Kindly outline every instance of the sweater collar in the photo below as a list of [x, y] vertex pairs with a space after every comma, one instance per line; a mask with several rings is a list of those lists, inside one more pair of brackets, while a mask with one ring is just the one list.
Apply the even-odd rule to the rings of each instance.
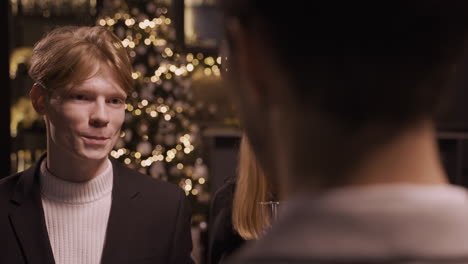
[[64, 203], [79, 204], [88, 203], [99, 200], [111, 193], [113, 184], [113, 171], [111, 162], [107, 159], [107, 168], [100, 174], [88, 181], [80, 183], [66, 181], [52, 174], [47, 168], [45, 159], [41, 162], [40, 177], [41, 193], [44, 198]]

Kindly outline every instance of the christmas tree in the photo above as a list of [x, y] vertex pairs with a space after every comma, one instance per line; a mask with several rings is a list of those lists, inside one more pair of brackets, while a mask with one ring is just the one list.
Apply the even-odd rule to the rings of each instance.
[[126, 107], [126, 115], [120, 138], [111, 154], [115, 158], [147, 175], [177, 184], [183, 189], [192, 203], [193, 221], [197, 223], [203, 221], [207, 211], [209, 196], [207, 189], [208, 172], [201, 155], [202, 151], [199, 125], [194, 121], [201, 112], [195, 106], [191, 88], [193, 72], [200, 71], [207, 75], [220, 75], [221, 58], [207, 57], [200, 53], [193, 54], [178, 50], [175, 39], [175, 29], [168, 14], [170, 8], [162, 2], [146, 1], [118, 1], [97, 20], [97, 24], [109, 28], [122, 40], [123, 46], [127, 48], [133, 65], [134, 92], [129, 96]]

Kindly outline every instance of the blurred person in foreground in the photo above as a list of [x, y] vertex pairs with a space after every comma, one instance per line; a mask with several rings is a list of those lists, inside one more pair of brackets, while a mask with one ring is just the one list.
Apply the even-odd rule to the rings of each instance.
[[468, 263], [468, 197], [465, 189], [449, 184], [439, 158], [434, 120], [448, 81], [456, 72], [456, 65], [462, 57], [468, 31], [468, 2], [433, 0], [397, 1], [288, 1], [282, 4], [259, 0], [220, 0], [224, 14], [227, 43], [223, 72], [239, 110], [244, 127], [266, 176], [278, 186], [282, 203], [280, 218], [264, 238], [248, 244], [232, 259], [232, 263], [416, 263]]
[[259, 239], [265, 228], [269, 226], [271, 222], [270, 219], [262, 217], [260, 202], [270, 201], [274, 199], [272, 188], [259, 165], [257, 160], [254, 155], [247, 137], [242, 135], [239, 151], [239, 161], [237, 177], [230, 177], [226, 179], [224, 184], [216, 191], [211, 202], [210, 209], [210, 220], [208, 258], [208, 264], [212, 264], [223, 263], [244, 244], [245, 241]]
[[62, 27], [52, 31], [36, 44], [33, 51], [29, 73], [34, 82], [30, 95], [33, 106], [38, 113], [44, 116], [47, 130], [47, 153], [30, 168], [0, 181], [0, 263], [58, 263], [62, 264], [133, 263], [193, 263], [190, 256], [192, 245], [190, 230], [190, 210], [184, 192], [176, 186], [150, 178], [109, 159], [109, 154], [119, 136], [125, 113], [125, 100], [132, 89], [131, 66], [127, 53], [117, 36], [102, 27]]

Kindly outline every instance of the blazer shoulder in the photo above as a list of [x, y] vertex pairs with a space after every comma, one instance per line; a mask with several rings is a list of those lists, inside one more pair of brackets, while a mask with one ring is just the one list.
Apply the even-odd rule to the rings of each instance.
[[1, 179], [0, 180], [0, 186], [6, 184], [8, 184], [12, 182], [17, 182], [22, 173], [23, 172], [18, 172], [20, 173], [16, 173], [5, 177]]
[[2, 198], [2, 200], [6, 198], [9, 199], [11, 198], [12, 194], [15, 189], [22, 174], [22, 172], [21, 172], [6, 177], [2, 179], [0, 179], [0, 195]]

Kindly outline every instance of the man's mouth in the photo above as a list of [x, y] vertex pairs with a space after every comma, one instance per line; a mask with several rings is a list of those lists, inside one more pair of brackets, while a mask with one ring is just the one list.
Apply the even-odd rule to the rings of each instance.
[[82, 139], [83, 138], [85, 143], [89, 145], [105, 145], [108, 141], [110, 138], [111, 137], [98, 136], [82, 135]]

